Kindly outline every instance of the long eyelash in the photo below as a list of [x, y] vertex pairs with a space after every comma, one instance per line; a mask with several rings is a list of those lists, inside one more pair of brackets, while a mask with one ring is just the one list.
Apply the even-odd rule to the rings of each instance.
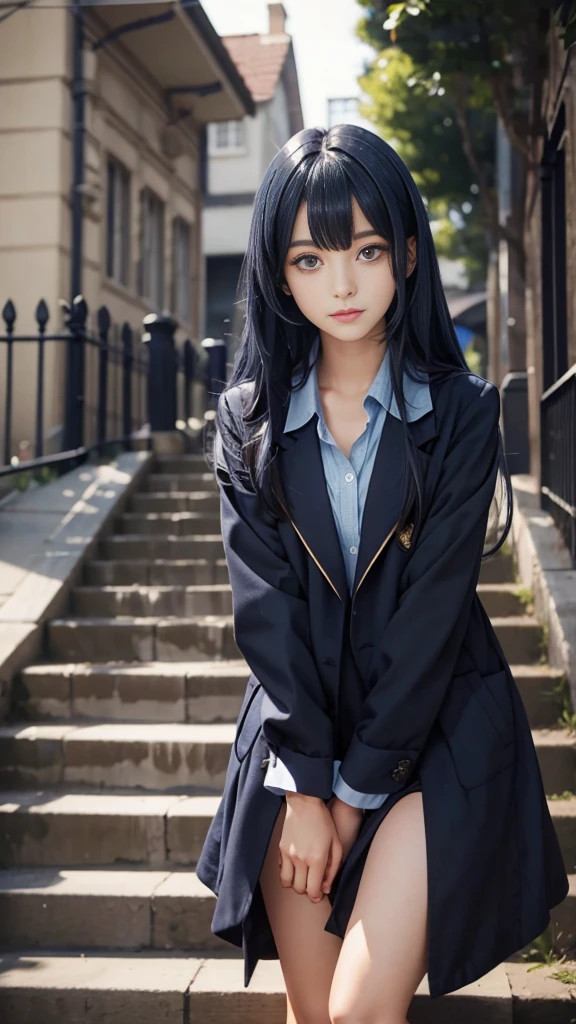
[[[290, 261], [290, 265], [299, 266], [300, 262], [301, 261], [306, 258], [318, 258], [316, 254], [301, 254], [297, 257], [296, 257]], [[378, 250], [383, 252], [388, 251], [388, 246], [376, 243], [374, 244], [362, 247], [359, 251], [360, 252], [367, 248]], [[367, 260], [363, 262], [376, 262], [376, 260]]]

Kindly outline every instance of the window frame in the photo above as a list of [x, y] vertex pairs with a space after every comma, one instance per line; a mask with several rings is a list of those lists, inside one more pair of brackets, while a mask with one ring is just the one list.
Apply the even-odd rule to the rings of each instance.
[[108, 153], [106, 163], [105, 273], [107, 279], [126, 288], [130, 286], [131, 198], [132, 176], [130, 170], [112, 153]]
[[[166, 204], [150, 186], [143, 186], [140, 191], [140, 259], [139, 294], [142, 299], [154, 306], [159, 313], [164, 306], [165, 296], [165, 242]], [[153, 252], [154, 231], [157, 231], [157, 253]]]

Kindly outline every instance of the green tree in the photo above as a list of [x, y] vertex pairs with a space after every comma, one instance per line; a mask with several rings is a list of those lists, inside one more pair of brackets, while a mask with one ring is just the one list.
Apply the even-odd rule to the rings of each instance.
[[[477, 186], [483, 220], [495, 250], [500, 240], [505, 240], [516, 266], [520, 283], [524, 280], [526, 261], [524, 234], [525, 212], [533, 201], [539, 182], [540, 150], [546, 127], [542, 112], [543, 89], [548, 72], [548, 32], [563, 19], [564, 45], [569, 45], [576, 34], [576, 3], [559, 4], [556, 0], [408, 0], [395, 4], [380, 0], [357, 0], [366, 13], [357, 28], [360, 37], [372, 44], [379, 55], [392, 43], [410, 58], [418, 83], [439, 82], [460, 133], [461, 147]], [[497, 114], [515, 152], [516, 179], [515, 200], [512, 213], [504, 223], [499, 216], [498, 196], [483, 154], [484, 147], [475, 130], [475, 119], [480, 111]], [[510, 363], [515, 369], [525, 365], [524, 332], [518, 331], [510, 340]]]
[[[435, 232], [436, 247], [441, 255], [465, 260], [471, 281], [475, 283], [485, 280], [488, 239], [483, 220], [478, 186], [462, 150], [461, 137], [452, 106], [438, 72], [427, 79], [419, 73], [410, 55], [394, 45], [381, 50], [359, 83], [371, 100], [362, 106], [362, 113], [394, 147], [410, 169], [427, 203], [430, 217], [441, 221], [441, 228]], [[480, 105], [472, 115], [474, 136], [486, 181], [493, 187], [495, 116]]]

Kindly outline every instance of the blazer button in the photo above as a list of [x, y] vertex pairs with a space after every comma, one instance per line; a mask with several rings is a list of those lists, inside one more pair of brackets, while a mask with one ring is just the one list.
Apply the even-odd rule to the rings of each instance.
[[396, 781], [401, 782], [405, 780], [409, 773], [412, 763], [411, 759], [401, 759], [398, 763], [396, 768], [391, 772], [392, 776]]

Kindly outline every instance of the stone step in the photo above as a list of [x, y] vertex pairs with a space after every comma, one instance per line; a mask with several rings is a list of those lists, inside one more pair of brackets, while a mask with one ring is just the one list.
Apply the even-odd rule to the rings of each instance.
[[238, 715], [250, 670], [242, 659], [222, 661], [205, 661], [98, 664], [83, 663], [43, 664], [28, 666], [22, 672], [15, 686], [15, 707], [28, 720], [71, 719], [86, 719], [161, 722], [234, 722]]
[[153, 534], [114, 534], [100, 541], [100, 556], [104, 559], [122, 560], [131, 559], [143, 559], [152, 562], [158, 559], [194, 559], [198, 558], [211, 560], [224, 559], [224, 549], [221, 535], [217, 533], [188, 536], [165, 536]]
[[94, 617], [55, 619], [48, 623], [47, 632], [50, 653], [53, 658], [65, 661], [101, 661], [104, 652], [108, 661], [172, 661], [240, 658], [240, 654], [234, 640], [232, 616], [198, 615], [186, 618], [144, 617], [125, 616], [121, 618]]
[[521, 616], [525, 614], [525, 607], [520, 597], [521, 589], [518, 584], [506, 582], [507, 583], [478, 583], [478, 594], [487, 613], [491, 617]]
[[79, 724], [67, 723], [34, 725], [14, 723], [0, 725], [0, 787], [76, 785], [109, 788], [133, 787], [137, 789], [167, 792], [188, 790], [192, 787], [214, 793], [222, 791], [235, 728], [233, 724], [150, 723], [115, 723]]
[[[55, 955], [49, 950], [26, 951], [18, 950], [4, 954], [0, 961], [0, 1013], [7, 1024], [81, 1024], [111, 1024], [115, 1021], [136, 1024], [284, 1024], [286, 1017], [285, 989], [278, 961], [260, 961], [247, 988], [243, 985], [243, 961], [237, 956], [220, 957], [159, 952], [118, 952], [103, 956], [93, 951]], [[573, 1008], [573, 987], [553, 978], [557, 965], [544, 965], [532, 972], [528, 963], [504, 962], [475, 982], [447, 995], [442, 1001], [442, 1024], [514, 1024], [568, 1024]], [[439, 1024], [438, 1001], [429, 998], [428, 977], [423, 978], [409, 1008], [410, 1019], [421, 1024]]]
[[212, 934], [210, 926], [216, 898], [191, 871], [170, 872], [157, 870], [35, 868], [0, 870], [0, 948], [32, 948], [42, 946], [54, 949], [138, 949], [191, 950], [206, 949], [226, 951], [229, 946]]
[[210, 472], [210, 467], [206, 457], [203, 453], [191, 454], [168, 455], [162, 455], [156, 454], [153, 466], [153, 471], [157, 473], [179, 474], [183, 474], [203, 472]]
[[218, 510], [201, 511], [131, 512], [127, 512], [115, 517], [114, 524], [115, 534], [126, 535], [185, 536], [212, 535], [220, 533], [220, 516]]
[[182, 492], [140, 492], [133, 495], [130, 501], [130, 511], [145, 514], [152, 512], [176, 512], [187, 511], [219, 513], [220, 503], [218, 491], [208, 491]]
[[[243, 659], [219, 661], [202, 661], [100, 664], [84, 663], [61, 663], [35, 664], [24, 668], [14, 685], [13, 705], [21, 717], [31, 720], [82, 718], [142, 721], [233, 721], [237, 716], [249, 670]], [[562, 672], [544, 665], [511, 665], [512, 671], [532, 728], [556, 727], [562, 710], [561, 697], [552, 691], [562, 678]]]
[[218, 494], [218, 486], [214, 476], [211, 472], [200, 472], [175, 474], [151, 472], [143, 482], [142, 491], [146, 492], [162, 493], [185, 492], [189, 493], [199, 491], [211, 491]]
[[104, 867], [118, 865], [145, 867], [195, 866], [210, 823], [220, 802], [220, 796], [201, 796], [122, 793], [68, 792], [60, 790], [22, 791], [0, 792], [0, 863], [4, 867]]
[[229, 577], [224, 555], [218, 559], [162, 559], [158, 558], [152, 561], [148, 559], [92, 561], [85, 566], [85, 581], [87, 585], [102, 586], [142, 584], [147, 585], [188, 585], [192, 579], [196, 585], [207, 585], [228, 583]]
[[532, 733], [546, 793], [559, 795], [567, 792], [576, 793], [576, 733], [570, 733], [567, 728], [558, 727], [554, 729], [533, 729]]
[[555, 669], [545, 664], [521, 665], [513, 664], [511, 667], [515, 681], [523, 702], [531, 728], [556, 727], [562, 712], [563, 704], [561, 695], [558, 691], [554, 692], [554, 687], [558, 687], [563, 677], [562, 671]]
[[139, 617], [148, 616], [173, 616], [188, 617], [198, 615], [232, 615], [232, 592], [229, 584], [177, 586], [172, 584], [162, 586], [136, 584], [125, 586], [85, 586], [73, 588], [71, 612], [76, 616], [111, 617], [126, 615]]
[[[148, 790], [170, 791], [192, 786], [218, 791], [223, 783], [230, 749], [235, 730], [235, 724], [157, 723], [112, 722], [83, 724], [72, 722], [48, 724], [10, 723], [0, 725], [0, 786], [25, 786], [33, 784], [51, 786], [66, 783], [86, 784], [110, 788], [132, 786]], [[576, 735], [565, 729], [532, 730], [546, 793], [556, 795], [576, 791]]]
[[[195, 867], [210, 823], [220, 802], [220, 797], [124, 792], [94, 792], [85, 789], [69, 793], [60, 789], [44, 790], [9, 790], [0, 792], [0, 863], [5, 867], [60, 866], [99, 866], [128, 865], [158, 867], [188, 866]], [[548, 799], [548, 805], [560, 843], [567, 872], [576, 873], [576, 796], [569, 799]]]
[[[202, 660], [206, 658], [236, 658], [240, 656], [233, 634], [233, 619], [231, 615], [199, 615], [168, 618], [161, 616], [125, 616], [121, 617], [92, 617], [55, 619], [48, 623], [48, 639], [50, 654], [55, 659], [71, 661], [99, 661], [104, 650], [109, 661], [147, 661]], [[493, 623], [508, 663], [528, 664], [537, 661], [541, 651], [542, 629], [536, 620], [528, 616], [493, 619]]]
[[[0, 948], [107, 949], [217, 950], [228, 951], [228, 944], [212, 934], [211, 923], [215, 902], [214, 894], [189, 870], [178, 871], [74, 868], [26, 868], [0, 870]], [[555, 935], [566, 925], [563, 942], [567, 944], [575, 938], [576, 876], [570, 877], [570, 892], [563, 904], [559, 922], [553, 917]]]
[[534, 616], [523, 615], [521, 616], [491, 617], [491, 621], [502, 647], [505, 657], [509, 664], [529, 664], [540, 661], [544, 654], [542, 626]]
[[479, 582], [483, 584], [492, 584], [511, 583], [515, 581], [515, 568], [513, 559], [511, 553], [499, 551], [481, 564]]

